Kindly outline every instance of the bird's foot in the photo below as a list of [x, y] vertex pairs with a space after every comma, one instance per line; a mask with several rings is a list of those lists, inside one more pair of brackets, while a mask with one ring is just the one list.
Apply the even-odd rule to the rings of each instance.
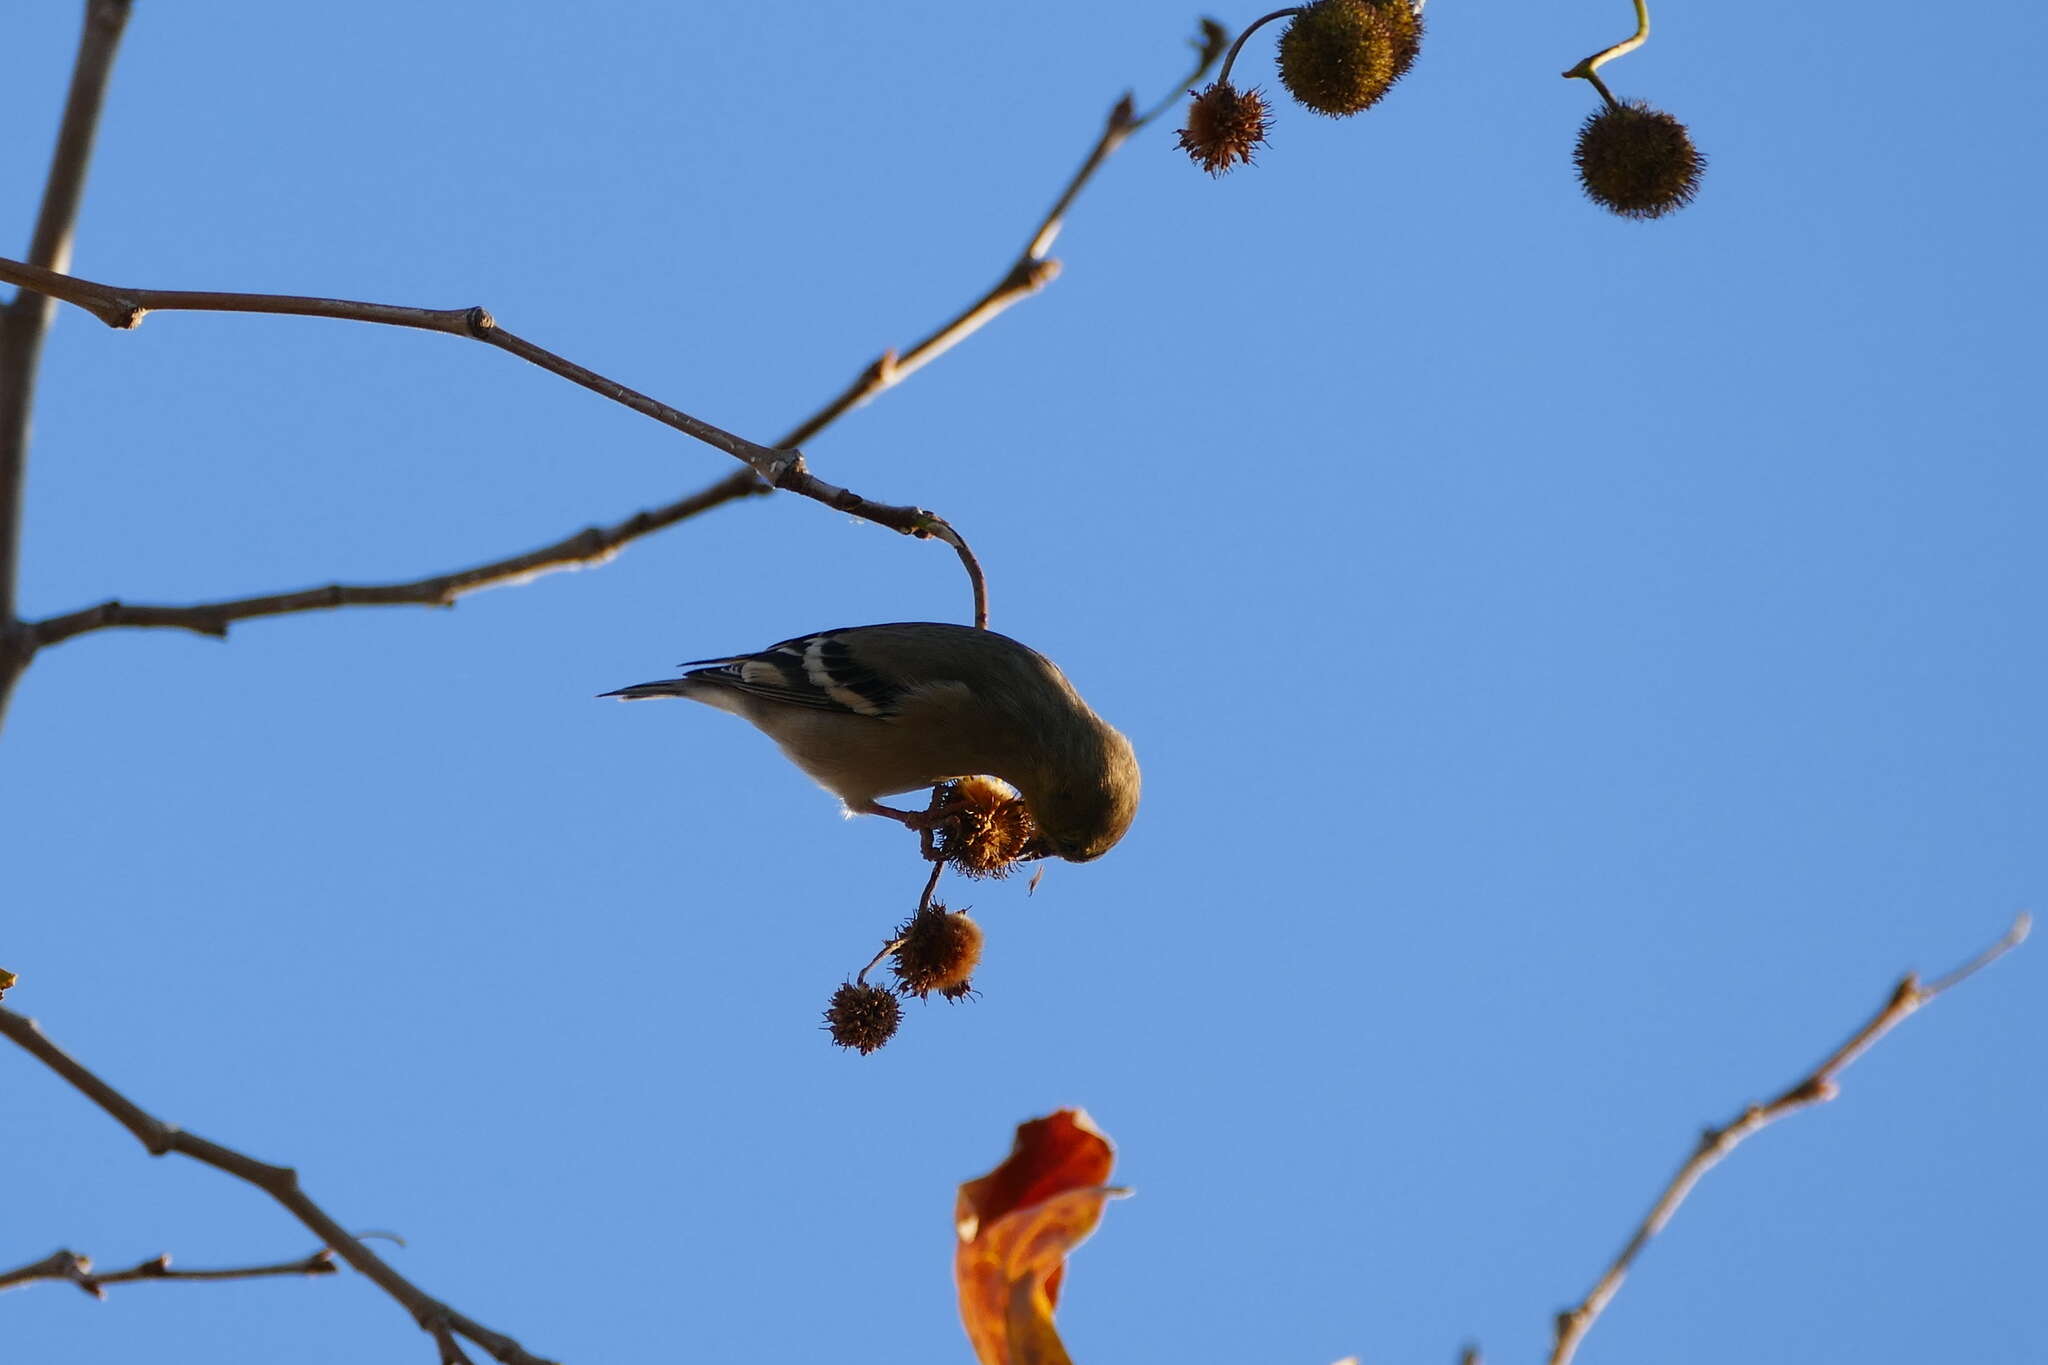
[[905, 811], [870, 801], [859, 808], [861, 813], [880, 815], [898, 822], [919, 835], [922, 855], [928, 860], [936, 862], [943, 860], [934, 837], [948, 826], [958, 812], [959, 804], [944, 783], [934, 787], [930, 804], [924, 812]]
[[932, 812], [916, 812], [901, 810], [870, 801], [856, 808], [857, 813], [881, 816], [898, 822], [910, 829], [921, 831], [928, 830], [935, 822]]

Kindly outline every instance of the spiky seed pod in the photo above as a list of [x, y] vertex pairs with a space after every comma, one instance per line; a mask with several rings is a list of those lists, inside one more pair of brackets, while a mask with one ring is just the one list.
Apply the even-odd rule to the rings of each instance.
[[836, 990], [825, 1013], [826, 1026], [834, 1043], [866, 1055], [882, 1047], [896, 1032], [901, 1020], [901, 1005], [894, 993], [882, 987], [846, 982]]
[[1413, 65], [1423, 36], [1422, 18], [1409, 0], [1318, 0], [1294, 16], [1277, 43], [1280, 79], [1295, 100], [1313, 111], [1335, 118], [1356, 114], [1374, 106]]
[[1587, 119], [1580, 130], [1574, 159], [1584, 192], [1594, 202], [1620, 216], [1645, 220], [1658, 218], [1690, 203], [1697, 194], [1705, 163], [1682, 122], [1638, 99], [1615, 105], [1605, 104]]
[[902, 942], [892, 955], [891, 968], [899, 980], [899, 992], [921, 998], [936, 990], [951, 1001], [969, 990], [969, 980], [980, 959], [984, 937], [981, 927], [964, 913], [952, 913], [935, 901], [902, 925], [894, 936]]
[[1185, 128], [1179, 131], [1179, 145], [1195, 162], [1214, 177], [1229, 171], [1234, 163], [1252, 164], [1254, 147], [1265, 144], [1270, 115], [1263, 94], [1255, 89], [1241, 91], [1221, 80], [1192, 95]]
[[943, 784], [940, 794], [941, 808], [947, 813], [933, 831], [933, 850], [967, 877], [1005, 877], [1038, 837], [1029, 808], [1015, 790], [999, 780], [985, 777], [970, 777]]
[[939, 994], [950, 1004], [978, 997], [981, 993], [968, 981], [964, 981], [943, 989]]

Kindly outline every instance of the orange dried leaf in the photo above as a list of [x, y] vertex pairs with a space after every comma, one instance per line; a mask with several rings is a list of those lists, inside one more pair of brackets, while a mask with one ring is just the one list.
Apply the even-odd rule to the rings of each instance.
[[987, 1175], [961, 1185], [956, 1203], [956, 1282], [963, 1322], [981, 1365], [1071, 1365], [1052, 1322], [1067, 1255], [1094, 1230], [1106, 1200], [1123, 1192], [1105, 1184], [1115, 1157], [1111, 1143], [1080, 1110], [1065, 1110], [1019, 1125], [1011, 1155]]

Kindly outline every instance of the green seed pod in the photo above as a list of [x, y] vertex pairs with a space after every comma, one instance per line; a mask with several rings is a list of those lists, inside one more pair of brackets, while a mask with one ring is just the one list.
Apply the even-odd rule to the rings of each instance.
[[1697, 193], [1706, 161], [1693, 144], [1685, 124], [1637, 99], [1615, 105], [1603, 104], [1582, 126], [1573, 158], [1585, 194], [1596, 203], [1620, 216], [1644, 220], [1660, 217], [1690, 203]]
[[1187, 127], [1179, 131], [1179, 145], [1201, 167], [1215, 177], [1227, 172], [1235, 162], [1253, 163], [1253, 147], [1264, 144], [1270, 116], [1262, 93], [1256, 89], [1240, 91], [1226, 82], [1216, 82], [1197, 94], [1191, 92], [1192, 102], [1187, 115]]
[[1408, 0], [1316, 0], [1293, 18], [1278, 41], [1278, 62], [1281, 81], [1298, 102], [1316, 112], [1338, 118], [1361, 112], [1375, 105], [1415, 62], [1423, 32], [1422, 18]]

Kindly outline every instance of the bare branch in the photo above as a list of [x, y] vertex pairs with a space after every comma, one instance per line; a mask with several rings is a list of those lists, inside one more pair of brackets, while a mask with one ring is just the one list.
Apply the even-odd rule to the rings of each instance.
[[[33, 644], [18, 619], [17, 599], [22, 503], [31, 412], [42, 343], [54, 308], [50, 298], [23, 289], [0, 312], [0, 717], [4, 715], [13, 687], [34, 652]], [[33, 268], [65, 269], [69, 263], [75, 227], [109, 77], [130, 7], [129, 0], [87, 0], [79, 49], [28, 255]]]
[[116, 627], [176, 628], [221, 638], [236, 621], [347, 606], [395, 605], [450, 606], [466, 595], [490, 587], [520, 583], [558, 569], [583, 567], [607, 562], [625, 544], [733, 500], [768, 493], [768, 487], [744, 469], [694, 495], [607, 527], [591, 527], [539, 549], [455, 572], [403, 583], [363, 585], [334, 584], [286, 593], [185, 606], [137, 605], [114, 600], [29, 625], [33, 647], [40, 648], [93, 631]]
[[895, 385], [947, 351], [1019, 301], [1037, 292], [1057, 277], [1060, 267], [1048, 255], [1075, 200], [1108, 158], [1133, 134], [1176, 105], [1181, 90], [1199, 81], [1227, 45], [1230, 35], [1215, 20], [1204, 18], [1198, 43], [1198, 61], [1188, 76], [1176, 84], [1172, 93], [1142, 116], [1135, 115], [1132, 97], [1128, 93], [1113, 107], [1093, 147], [1033, 231], [1025, 246], [994, 286], [907, 350], [885, 352], [844, 389], [796, 427], [779, 443], [785, 447], [801, 446], [848, 412]]
[[672, 407], [508, 332], [483, 308], [440, 310], [300, 296], [155, 290], [112, 286], [0, 258], [0, 278], [82, 307], [116, 328], [134, 327], [149, 311], [190, 310], [279, 314], [333, 318], [420, 329], [483, 341], [734, 456], [770, 487], [791, 491], [847, 513], [917, 538], [939, 538], [955, 548], [968, 572], [979, 611], [987, 598], [978, 564], [957, 531], [941, 518], [922, 508], [876, 502], [811, 475], [799, 450], [764, 447]]
[[88, 1286], [90, 1260], [68, 1250], [60, 1250], [38, 1261], [0, 1274], [0, 1291], [45, 1279], [64, 1279], [78, 1285], [96, 1297], [103, 1297]]
[[148, 1280], [177, 1281], [216, 1281], [289, 1276], [314, 1276], [334, 1273], [338, 1270], [331, 1250], [325, 1248], [293, 1261], [247, 1266], [189, 1270], [173, 1268], [168, 1253], [143, 1261], [128, 1269], [101, 1274], [93, 1272], [91, 1259], [68, 1250], [57, 1251], [40, 1261], [0, 1274], [0, 1291], [44, 1279], [65, 1279], [96, 1298], [105, 1299], [104, 1286]]
[[1613, 1262], [1578, 1306], [1557, 1315], [1550, 1365], [1568, 1365], [1588, 1331], [1617, 1293], [1637, 1256], [1668, 1222], [1702, 1176], [1744, 1140], [1782, 1117], [1835, 1098], [1839, 1074], [1911, 1014], [2017, 947], [2030, 931], [2031, 917], [2021, 914], [2005, 936], [1965, 965], [1925, 986], [1911, 973], [1903, 978], [1876, 1014], [1807, 1075], [1768, 1103], [1752, 1104], [1727, 1125], [1705, 1131], [1691, 1157], [1678, 1170]]
[[[686, 497], [608, 527], [586, 529], [545, 546], [461, 571], [398, 583], [362, 585], [335, 584], [278, 594], [183, 606], [127, 604], [116, 599], [26, 626], [22, 641], [28, 652], [97, 630], [119, 627], [176, 628], [219, 637], [237, 620], [359, 605], [447, 605], [480, 588], [520, 583], [552, 571], [601, 563], [635, 540], [729, 502], [773, 491], [750, 464]], [[888, 352], [845, 389], [776, 442], [777, 451], [791, 451], [876, 394], [892, 387], [1058, 275], [1058, 264], [1045, 258], [1075, 199], [1106, 160], [1129, 136], [1175, 105], [1178, 89], [1200, 79], [1228, 43], [1227, 31], [1205, 18], [1196, 67], [1167, 98], [1138, 118], [1128, 97], [1118, 102], [1098, 139], [998, 284], [904, 353]], [[212, 300], [227, 298], [296, 304], [316, 316], [359, 316], [372, 311], [368, 320], [469, 336], [472, 310], [425, 310], [314, 299], [275, 300], [264, 297], [159, 293], [157, 299]], [[974, 591], [976, 625], [988, 625], [986, 578], [966, 541], [944, 521], [914, 508], [892, 508], [892, 529], [943, 540], [959, 555]], [[140, 319], [133, 293], [121, 300], [86, 290], [72, 300], [113, 326], [131, 326]], [[838, 506], [842, 497], [856, 500], [843, 510], [856, 510], [865, 501], [809, 475], [799, 462], [784, 486]], [[68, 290], [83, 282], [43, 275], [51, 290]]]
[[441, 1345], [443, 1362], [463, 1360], [459, 1347], [451, 1357], [448, 1348], [452, 1333], [471, 1340], [504, 1365], [549, 1365], [509, 1337], [494, 1331], [426, 1294], [353, 1236], [301, 1190], [295, 1170], [269, 1164], [156, 1119], [50, 1041], [30, 1018], [0, 1007], [0, 1032], [56, 1073], [127, 1129], [153, 1156], [177, 1152], [242, 1180], [269, 1194], [347, 1264], [364, 1275], [404, 1308]]
[[80, 307], [115, 329], [133, 329], [152, 311], [202, 311], [318, 317], [416, 329], [482, 341], [721, 450], [746, 464], [773, 485], [796, 462], [796, 451], [763, 447], [588, 369], [503, 329], [485, 307], [434, 309], [318, 297], [232, 292], [162, 290], [110, 285], [0, 257], [0, 279]]

